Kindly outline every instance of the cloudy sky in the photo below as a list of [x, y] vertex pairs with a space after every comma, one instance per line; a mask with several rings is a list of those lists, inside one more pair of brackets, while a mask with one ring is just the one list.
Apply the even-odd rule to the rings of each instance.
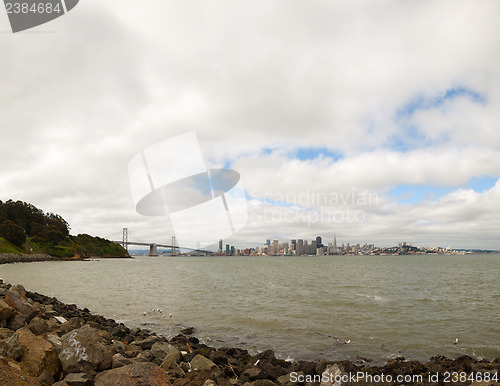
[[208, 168], [229, 168], [240, 173], [247, 197], [248, 221], [242, 230], [223, 241], [241, 247], [262, 245], [265, 239], [313, 238], [320, 234], [327, 243], [336, 233], [337, 241], [388, 246], [404, 241], [415, 244], [500, 249], [500, 1], [324, 1], [266, 0], [182, 1], [82, 0], [70, 13], [37, 28], [12, 34], [6, 12], [0, 9], [0, 101], [1, 105], [0, 200], [25, 200], [44, 210], [59, 213], [71, 224], [73, 234], [86, 233], [120, 240], [123, 226], [139, 241], [168, 242], [174, 231], [168, 216], [147, 217], [135, 212], [127, 167], [131, 159], [145, 148], [185, 133], [195, 132]]

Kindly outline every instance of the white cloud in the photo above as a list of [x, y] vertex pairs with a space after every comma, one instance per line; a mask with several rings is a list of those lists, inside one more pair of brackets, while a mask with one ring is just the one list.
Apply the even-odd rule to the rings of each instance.
[[[379, 204], [363, 206], [366, 217], [363, 223], [338, 222], [305, 226], [303, 222], [273, 221], [263, 224], [255, 212], [246, 228], [232, 239], [243, 246], [279, 235], [287, 237], [335, 231], [346, 236], [382, 244], [413, 235], [447, 245], [448, 240], [491, 248], [500, 248], [491, 230], [499, 227], [498, 186], [483, 194], [458, 190], [472, 177], [487, 175], [499, 178], [500, 48], [493, 38], [500, 32], [497, 21], [500, 5], [497, 1], [402, 2], [389, 0], [374, 3], [317, 1], [310, 3], [291, 1], [152, 2], [86, 0], [64, 17], [26, 33], [0, 35], [2, 86], [0, 90], [2, 148], [0, 152], [0, 199], [21, 199], [68, 218], [75, 233], [119, 234], [123, 225], [154, 238], [169, 240], [172, 227], [167, 219], [144, 218], [135, 213], [130, 195], [127, 172], [128, 161], [142, 149], [176, 135], [195, 130], [207, 160], [215, 167], [231, 161], [231, 167], [240, 172], [247, 191], [257, 189], [270, 195], [299, 194], [309, 187], [317, 193], [358, 191], [379, 194]], [[397, 184], [424, 184], [453, 187], [455, 193], [430, 204], [425, 202], [401, 207], [385, 194]], [[484, 96], [485, 103], [477, 103], [466, 97], [455, 97], [437, 107], [417, 110], [404, 122], [398, 121], [397, 112], [419, 96], [432, 98], [461, 87]], [[336, 162], [326, 158], [307, 161], [289, 158], [290, 150], [300, 147], [325, 147], [344, 155]], [[405, 125], [413, 125], [425, 139], [418, 142]], [[290, 212], [290, 207], [266, 205], [275, 213]], [[6, 17], [0, 19], [0, 30], [9, 30]], [[273, 147], [272, 155], [260, 150]], [[398, 139], [407, 149], [398, 149]]]

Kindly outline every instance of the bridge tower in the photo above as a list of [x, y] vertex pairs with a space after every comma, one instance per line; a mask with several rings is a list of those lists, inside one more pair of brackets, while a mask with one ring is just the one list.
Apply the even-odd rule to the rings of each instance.
[[171, 255], [174, 256], [176, 255], [176, 237], [174, 236], [172, 236], [171, 249]]
[[127, 251], [128, 253], [128, 228], [123, 228], [122, 241], [122, 245]]

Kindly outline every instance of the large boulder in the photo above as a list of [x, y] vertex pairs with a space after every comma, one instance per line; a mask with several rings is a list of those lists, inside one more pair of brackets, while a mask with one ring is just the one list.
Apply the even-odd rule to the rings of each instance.
[[23, 287], [19, 286], [12, 286], [7, 292], [5, 296], [5, 302], [19, 313], [25, 317], [28, 322], [35, 316], [38, 314], [39, 310], [35, 305], [34, 302], [26, 297], [26, 292]]
[[138, 362], [133, 364], [98, 373], [95, 379], [95, 386], [114, 386], [118, 385], [137, 386], [149, 385], [150, 386], [164, 386], [171, 385], [166, 372], [158, 366], [150, 362]]
[[22, 348], [22, 354], [21, 361], [27, 368], [32, 375], [38, 376], [45, 371], [52, 376], [54, 376], [60, 371], [60, 363], [55, 348], [48, 342], [42, 338], [35, 335], [27, 328], [20, 328], [17, 332]]
[[111, 347], [106, 345], [97, 330], [85, 324], [84, 326], [76, 330], [70, 332], [64, 335], [61, 340], [62, 348], [59, 354], [59, 358], [61, 362], [64, 373], [78, 373], [82, 372], [89, 373], [96, 371], [102, 371], [110, 368], [112, 364], [112, 358], [114, 351]]

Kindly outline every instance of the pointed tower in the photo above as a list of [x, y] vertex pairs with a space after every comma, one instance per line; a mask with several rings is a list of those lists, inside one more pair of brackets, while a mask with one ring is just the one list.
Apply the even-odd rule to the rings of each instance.
[[334, 234], [333, 250], [333, 253], [337, 253], [338, 252], [336, 239], [336, 235]]

